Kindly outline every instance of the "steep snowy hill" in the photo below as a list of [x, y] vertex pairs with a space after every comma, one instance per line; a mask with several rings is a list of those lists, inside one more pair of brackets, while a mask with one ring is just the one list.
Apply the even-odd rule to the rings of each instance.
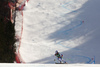
[[100, 58], [99, 60], [100, 55], [99, 50], [100, 52], [100, 45], [99, 47], [100, 39], [100, 18], [100, 12], [99, 14], [100, 8], [100, 0], [47, 0], [29, 0], [28, 4], [27, 5], [24, 9], [23, 14], [23, 30], [20, 49], [20, 54], [25, 63], [29, 63], [50, 64], [54, 64], [54, 60], [55, 58], [54, 54], [57, 49], [61, 54], [65, 55], [64, 56], [63, 59], [67, 62], [71, 64], [76, 63], [89, 63], [93, 62], [93, 58], [95, 57], [95, 63], [100, 63]]

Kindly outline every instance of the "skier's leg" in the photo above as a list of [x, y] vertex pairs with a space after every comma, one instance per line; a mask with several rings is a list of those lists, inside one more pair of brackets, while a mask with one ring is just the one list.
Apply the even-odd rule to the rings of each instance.
[[63, 60], [62, 59], [63, 63], [67, 63], [67, 62]]
[[61, 58], [57, 59], [61, 62], [59, 63], [62, 63], [62, 59]]
[[60, 58], [62, 63], [66, 63], [67, 62], [63, 60], [62, 57]]

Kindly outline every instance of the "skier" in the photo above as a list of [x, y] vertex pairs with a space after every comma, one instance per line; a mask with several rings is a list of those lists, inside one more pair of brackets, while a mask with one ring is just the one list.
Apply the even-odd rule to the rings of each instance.
[[62, 60], [63, 54], [60, 55], [60, 54], [56, 49], [55, 54], [55, 55], [60, 62], [60, 63], [64, 63], [62, 62], [66, 63], [67, 62]]

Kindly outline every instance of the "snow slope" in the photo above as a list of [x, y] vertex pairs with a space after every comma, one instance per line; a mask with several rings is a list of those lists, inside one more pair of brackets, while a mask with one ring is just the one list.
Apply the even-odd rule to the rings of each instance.
[[[54, 60], [55, 58], [54, 54], [57, 49], [61, 54], [65, 55], [64, 56], [63, 59], [69, 63], [71, 64], [75, 63], [88, 63], [88, 64], [92, 62], [91, 58], [95, 57], [95, 63], [98, 64], [100, 63], [100, 58], [99, 60], [100, 55], [99, 50], [100, 52], [100, 45], [99, 47], [100, 39], [100, 18], [100, 12], [99, 14], [100, 8], [100, 0], [30, 0], [27, 5], [24, 9], [23, 14], [23, 30], [20, 49], [20, 54], [24, 61], [25, 62], [35, 64], [33, 63], [42, 64], [54, 64]], [[17, 27], [17, 24], [16, 25]]]

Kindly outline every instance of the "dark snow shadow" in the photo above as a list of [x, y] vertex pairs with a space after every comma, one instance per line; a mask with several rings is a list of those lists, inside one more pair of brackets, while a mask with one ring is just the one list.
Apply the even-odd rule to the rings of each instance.
[[[63, 40], [64, 41], [69, 40], [75, 38], [79, 38], [77, 37], [83, 36], [88, 33], [94, 30], [95, 30], [95, 28], [98, 23], [99, 20], [100, 22], [99, 18], [100, 14], [97, 13], [99, 13], [99, 9], [98, 5], [99, 7], [98, 1], [95, 1], [91, 0], [90, 2], [90, 0], [84, 4], [83, 7], [82, 7], [74, 12], [73, 11], [69, 13], [62, 16], [64, 19], [65, 17], [66, 20], [60, 22], [58, 22], [62, 25], [61, 23], [65, 23], [63, 22], [67, 23], [67, 20], [69, 20], [71, 21], [71, 24], [65, 26], [61, 28], [53, 33], [50, 34], [47, 39], [50, 39], [55, 41], [59, 40]], [[67, 18], [71, 15], [77, 14], [78, 12], [79, 14], [79, 15], [73, 18], [71, 18], [67, 19]], [[80, 23], [83, 21], [84, 21], [84, 23]]]

